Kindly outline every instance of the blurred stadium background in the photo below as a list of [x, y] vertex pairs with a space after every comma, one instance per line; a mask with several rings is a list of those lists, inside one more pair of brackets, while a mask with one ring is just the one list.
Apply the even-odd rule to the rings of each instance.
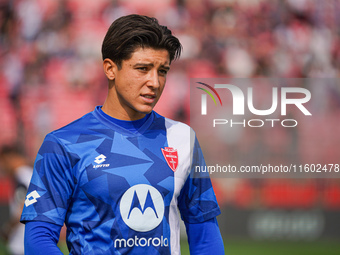
[[[181, 60], [173, 63], [165, 91], [166, 96], [161, 99], [156, 109], [163, 116], [189, 123], [189, 90], [190, 78], [229, 77], [338, 78], [340, 65], [340, 0], [328, 0], [154, 0], [0, 0], [0, 112], [1, 120], [0, 145], [13, 144], [20, 146], [32, 162], [46, 133], [62, 126], [92, 110], [104, 101], [107, 83], [101, 68], [101, 43], [107, 29], [114, 19], [126, 14], [136, 13], [154, 16], [163, 24], [167, 25], [182, 42], [184, 49]], [[263, 179], [212, 179], [222, 211], [218, 219], [224, 239], [227, 253], [232, 255], [249, 254], [340, 254], [340, 179]], [[328, 114], [323, 119], [328, 123], [322, 131], [315, 127], [309, 127], [307, 138], [319, 133], [320, 145], [325, 140], [340, 141], [340, 87], [335, 87], [330, 91], [324, 92], [320, 87], [320, 93], [327, 93], [320, 107], [327, 103]], [[8, 205], [12, 195], [13, 186], [10, 180], [0, 175], [0, 225], [9, 218]], [[332, 157], [339, 148], [339, 143], [333, 142], [322, 146], [322, 157]], [[274, 143], [270, 149], [280, 151], [280, 143]], [[187, 248], [184, 241], [184, 250], [183, 254], [187, 254]], [[320, 148], [315, 148], [316, 154], [321, 153]], [[255, 143], [257, 139], [248, 139]]]

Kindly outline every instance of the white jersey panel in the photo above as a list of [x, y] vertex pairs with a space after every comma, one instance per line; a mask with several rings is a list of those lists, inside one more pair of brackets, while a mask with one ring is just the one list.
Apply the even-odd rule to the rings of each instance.
[[171, 254], [175, 255], [180, 254], [180, 226], [178, 209], [177, 204], [177, 199], [186, 180], [190, 172], [191, 158], [191, 145], [190, 140], [192, 129], [188, 126], [182, 123], [178, 122], [168, 119], [166, 119], [165, 124], [167, 131], [167, 136], [168, 146], [177, 149], [178, 155], [178, 166], [174, 174], [174, 195], [170, 207], [169, 219], [171, 232], [171, 237], [170, 241], [171, 249]]

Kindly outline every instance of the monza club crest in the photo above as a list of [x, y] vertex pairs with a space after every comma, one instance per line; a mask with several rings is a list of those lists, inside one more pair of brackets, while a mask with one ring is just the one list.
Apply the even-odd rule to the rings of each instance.
[[175, 172], [177, 168], [178, 164], [178, 156], [177, 149], [171, 148], [173, 147], [163, 147], [165, 148], [161, 148], [162, 153], [169, 167]]

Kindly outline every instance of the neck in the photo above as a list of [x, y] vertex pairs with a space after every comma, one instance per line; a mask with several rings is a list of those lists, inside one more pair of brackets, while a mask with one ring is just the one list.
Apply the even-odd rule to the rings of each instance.
[[114, 118], [121, 120], [132, 121], [140, 119], [142, 119], [147, 114], [131, 111], [125, 110], [124, 108], [120, 109], [120, 111], [116, 108], [115, 104], [113, 104], [111, 99], [108, 96], [102, 107], [102, 111], [108, 115]]

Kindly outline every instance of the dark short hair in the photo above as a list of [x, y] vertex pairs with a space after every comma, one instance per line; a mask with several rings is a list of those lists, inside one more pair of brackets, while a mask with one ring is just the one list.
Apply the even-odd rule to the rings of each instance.
[[163, 26], [158, 23], [157, 19], [141, 15], [133, 14], [124, 16], [117, 19], [112, 23], [107, 32], [102, 45], [102, 56], [103, 60], [107, 58], [110, 59], [120, 67], [123, 60], [129, 59], [135, 50], [140, 47], [147, 48], [149, 47], [155, 49], [164, 49], [168, 51], [171, 62], [179, 57], [181, 53], [182, 47], [179, 41], [166, 26]]

